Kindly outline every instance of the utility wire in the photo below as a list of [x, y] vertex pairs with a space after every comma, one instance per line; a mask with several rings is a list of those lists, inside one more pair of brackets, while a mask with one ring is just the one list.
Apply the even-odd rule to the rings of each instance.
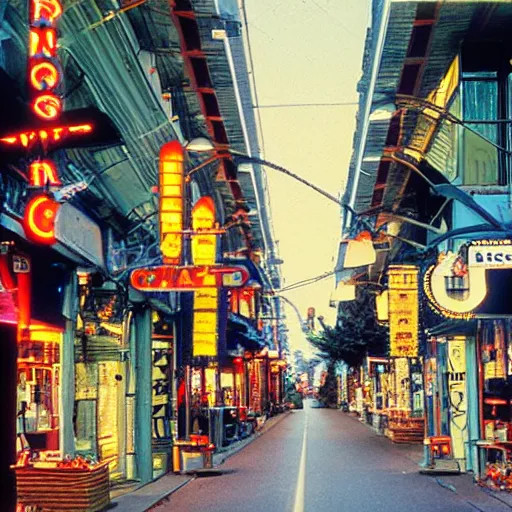
[[279, 293], [286, 291], [288, 291], [317, 282], [331, 276], [335, 274], [335, 271], [331, 271], [317, 276], [293, 283], [279, 290]]
[[286, 104], [282, 104], [260, 105], [253, 105], [253, 109], [274, 108], [281, 108], [304, 107], [320, 107], [343, 106], [355, 106], [359, 104], [358, 102], [334, 102], [332, 103], [308, 103]]

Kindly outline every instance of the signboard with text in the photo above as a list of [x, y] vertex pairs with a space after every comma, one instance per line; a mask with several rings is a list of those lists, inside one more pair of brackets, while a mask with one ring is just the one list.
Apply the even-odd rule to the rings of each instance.
[[249, 280], [249, 272], [243, 267], [211, 266], [184, 266], [180, 267], [164, 266], [135, 269], [131, 274], [130, 281], [132, 286], [137, 290], [149, 292], [162, 291], [193, 291], [211, 287], [217, 288], [222, 287], [241, 287]]
[[390, 340], [390, 355], [393, 357], [416, 357], [418, 354], [418, 322], [419, 310], [418, 287], [418, 268], [410, 265], [391, 265], [388, 270], [389, 286], [389, 318]]

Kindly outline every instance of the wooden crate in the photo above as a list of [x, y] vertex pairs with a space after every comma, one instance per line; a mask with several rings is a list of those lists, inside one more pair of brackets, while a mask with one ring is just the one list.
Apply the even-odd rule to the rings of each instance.
[[47, 468], [15, 467], [16, 479], [17, 499], [19, 504], [36, 506], [45, 511], [90, 512], [97, 512], [102, 510], [110, 504], [109, 492], [109, 468], [107, 463], [102, 463], [89, 469]]

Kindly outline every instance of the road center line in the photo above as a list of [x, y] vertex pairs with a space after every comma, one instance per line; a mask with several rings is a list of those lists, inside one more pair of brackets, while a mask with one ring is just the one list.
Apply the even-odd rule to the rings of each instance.
[[295, 495], [295, 499], [293, 508], [293, 512], [304, 512], [305, 490], [306, 462], [307, 433], [308, 417], [308, 412], [309, 407], [305, 405], [304, 410], [305, 417], [304, 420], [304, 430], [301, 455], [299, 466], [299, 471]]

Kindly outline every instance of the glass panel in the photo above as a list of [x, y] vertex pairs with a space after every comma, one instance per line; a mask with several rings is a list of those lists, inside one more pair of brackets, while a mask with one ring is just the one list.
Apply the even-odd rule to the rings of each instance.
[[[462, 82], [463, 88], [463, 116], [464, 120], [498, 120], [498, 85], [496, 81], [492, 80], [467, 80]], [[498, 143], [498, 128], [497, 124], [471, 124], [470, 127], [481, 135], [494, 143]]]
[[76, 438], [76, 453], [84, 456], [88, 455], [97, 456], [96, 449], [96, 400], [79, 400], [75, 402], [76, 406], [75, 432]]

